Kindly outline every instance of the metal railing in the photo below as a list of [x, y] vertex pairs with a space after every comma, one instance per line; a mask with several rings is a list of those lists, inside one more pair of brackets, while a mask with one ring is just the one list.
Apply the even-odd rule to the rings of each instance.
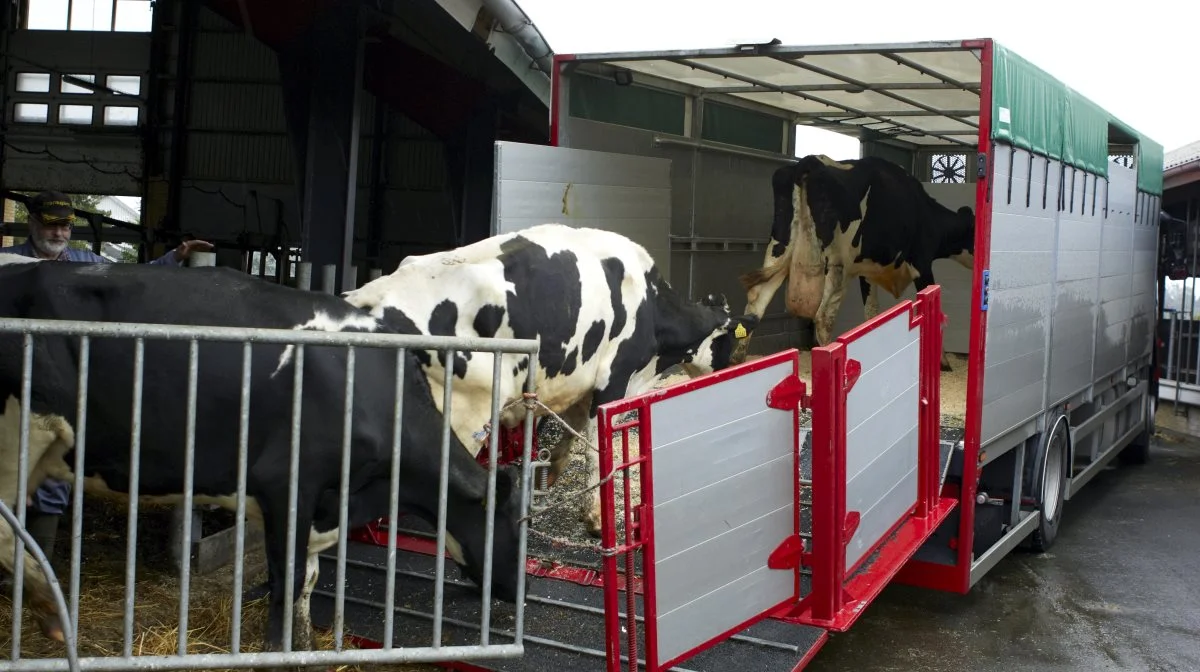
[[[0, 451], [17, 444], [15, 485], [13, 502], [0, 502], [3, 525], [16, 526], [15, 557], [0, 547], [0, 557], [13, 558], [11, 660], [4, 669], [20, 672], [60, 670], [145, 670], [433, 662], [519, 657], [523, 652], [525, 571], [516, 577], [515, 634], [512, 644], [493, 644], [488, 641], [494, 555], [498, 432], [491, 432], [488, 450], [486, 512], [479, 644], [443, 646], [441, 641], [445, 552], [447, 547], [448, 466], [452, 447], [452, 367], [445, 369], [438, 492], [435, 595], [431, 645], [424, 647], [392, 648], [397, 550], [395, 535], [389, 535], [383, 648], [367, 650], [344, 649], [350, 456], [355, 395], [356, 355], [359, 349], [390, 349], [397, 353], [388, 510], [378, 514], [395, 520], [399, 512], [400, 462], [404, 407], [414, 400], [403, 397], [405, 375], [426, 375], [407, 367], [409, 350], [446, 351], [447, 362], [463, 351], [495, 353], [491, 397], [491, 427], [500, 426], [502, 354], [530, 356], [525, 392], [532, 394], [536, 377], [538, 342], [529, 340], [272, 329], [0, 318], [0, 334], [22, 334], [21, 407], [19, 442], [0, 436]], [[190, 555], [191, 519], [185, 516], [183, 524], [176, 654], [134, 655], [139, 484], [141, 470], [143, 417], [162, 409], [162, 400], [152, 395], [143, 400], [146, 341], [188, 342], [186, 416], [182, 502], [185, 510], [193, 506], [197, 447], [195, 426], [228, 422], [231, 417], [197, 417], [198, 400], [213, 390], [198, 390], [201, 367], [200, 343], [240, 343], [242, 347], [237, 457], [236, 534], [229, 653], [189, 653]], [[287, 549], [295, 548], [297, 519], [302, 407], [305, 401], [304, 358], [306, 347], [343, 347], [345, 354], [345, 404], [330, 412], [329, 423], [342, 419], [337, 558], [337, 591], [334, 610], [334, 651], [292, 651], [293, 580], [284, 581], [283, 651], [244, 652], [242, 630], [248, 464], [251, 393], [269, 393], [251, 384], [252, 351], [255, 344], [291, 346], [293, 367], [288, 500]], [[78, 347], [70, 574], [68, 597], [64, 599], [53, 570], [37, 547], [29, 561], [37, 562], [48, 579], [62, 624], [66, 659], [21, 657], [25, 548], [32, 540], [24, 530], [27, 496], [37, 484], [27, 482], [30, 469], [31, 395], [40, 386], [34, 376], [35, 337], [75, 339]], [[89, 423], [104, 425], [110, 418], [87, 416], [98, 407], [89, 403], [90, 356], [94, 339], [133, 341], [131, 414], [119, 420], [130, 423], [128, 508], [122, 634], [119, 655], [79, 656], [82, 547], [83, 497]], [[519, 491], [518, 568], [524, 570], [531, 485], [530, 435], [525, 433]], [[296, 555], [288, 551], [284, 576], [294, 577]], [[525, 408], [525, 426], [533, 426], [533, 409]], [[160, 454], [174, 448], [155, 444], [151, 449]], [[153, 366], [163, 366], [165, 357], [153, 360]]]

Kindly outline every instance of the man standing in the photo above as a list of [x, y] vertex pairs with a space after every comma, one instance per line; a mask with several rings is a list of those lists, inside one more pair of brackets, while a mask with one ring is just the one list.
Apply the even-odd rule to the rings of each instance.
[[[70, 199], [61, 192], [49, 190], [35, 195], [27, 204], [29, 235], [25, 243], [0, 249], [0, 253], [16, 254], [48, 261], [60, 261], [112, 263], [109, 259], [87, 250], [80, 250], [69, 247], [75, 215]], [[58, 522], [69, 501], [71, 483], [48, 479], [43, 481], [32, 495], [26, 518], [26, 528], [42, 548], [47, 557], [52, 556]], [[192, 240], [184, 242], [161, 257], [148, 263], [158, 265], [180, 265], [196, 250], [207, 251], [214, 246], [206, 241]]]

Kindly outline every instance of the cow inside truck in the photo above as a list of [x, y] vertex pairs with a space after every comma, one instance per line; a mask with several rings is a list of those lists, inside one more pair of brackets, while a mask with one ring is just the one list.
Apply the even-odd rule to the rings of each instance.
[[[523, 625], [492, 612], [495, 637], [525, 636], [523, 659], [479, 662], [485, 670], [624, 669], [622, 659], [634, 655], [642, 669], [725, 669], [752, 659], [764, 670], [802, 670], [831, 632], [844, 631], [891, 581], [963, 594], [1018, 545], [1042, 552], [1053, 546], [1070, 499], [1112, 460], [1145, 461], [1153, 428], [1163, 148], [1002, 45], [985, 39], [872, 45], [793, 46], [768, 44], [688, 51], [556, 55], [548, 145], [497, 142], [492, 234], [506, 234], [547, 222], [617, 231], [643, 246], [676, 290], [691, 299], [723, 295], [732, 315], [754, 315], [759, 325], [743, 337], [746, 361], [698, 378], [664, 377], [657, 389], [600, 408], [603, 537], [598, 544], [534, 517], [529, 538], [530, 610]], [[814, 156], [796, 141], [798, 125], [837, 131], [860, 141], [858, 156]], [[429, 533], [409, 528], [400, 545], [411, 577], [426, 572]], [[921, 245], [937, 217], [969, 227], [965, 243]], [[458, 644], [478, 641], [479, 629], [465, 624], [477, 597], [461, 596], [461, 623], [447, 630]], [[362, 538], [377, 567], [390, 526], [383, 522]], [[570, 469], [548, 491], [549, 500], [587, 486]], [[774, 285], [756, 308], [754, 275]], [[378, 619], [365, 601], [347, 622]], [[701, 587], [728, 593], [719, 609]], [[709, 529], [708, 521], [737, 519], [726, 530]], [[541, 422], [536, 435], [555, 432], [553, 421]], [[375, 639], [378, 628], [364, 624], [363, 638]], [[670, 508], [687, 501], [687, 517]], [[425, 623], [415, 605], [411, 623]]]

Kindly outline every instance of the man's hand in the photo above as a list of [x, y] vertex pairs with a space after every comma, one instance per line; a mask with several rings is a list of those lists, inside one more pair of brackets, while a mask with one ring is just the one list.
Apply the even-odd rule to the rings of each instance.
[[202, 240], [189, 240], [181, 243], [174, 251], [175, 259], [178, 263], [182, 263], [187, 260], [193, 251], [208, 251], [214, 248], [213, 244]]

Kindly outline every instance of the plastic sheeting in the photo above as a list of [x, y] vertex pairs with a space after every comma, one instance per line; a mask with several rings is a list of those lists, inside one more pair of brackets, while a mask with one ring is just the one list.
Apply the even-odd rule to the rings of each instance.
[[993, 84], [992, 137], [1096, 174], [1108, 176], [1109, 126], [1115, 126], [1138, 142], [1138, 189], [1158, 196], [1162, 190], [1162, 146], [1118, 120], [1096, 104], [1004, 46], [994, 42], [993, 55]]

